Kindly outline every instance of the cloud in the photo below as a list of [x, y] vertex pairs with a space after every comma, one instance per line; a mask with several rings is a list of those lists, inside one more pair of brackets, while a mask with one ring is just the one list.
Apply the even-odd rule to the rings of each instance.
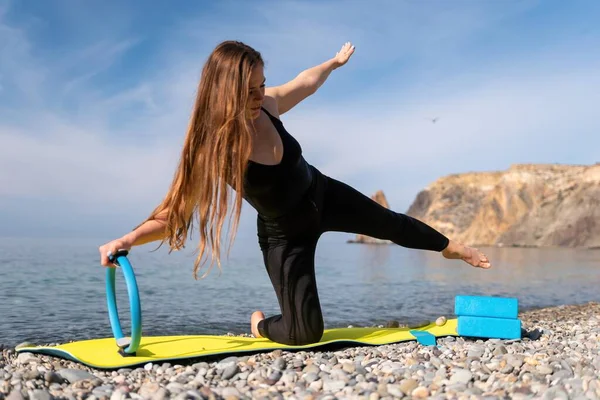
[[[530, 10], [538, 3], [533, 1], [494, 3], [471, 3], [466, 7], [450, 2], [436, 2], [434, 9], [415, 2], [401, 2], [390, 0], [367, 3], [362, 1], [349, 0], [342, 2], [312, 2], [290, 1], [272, 3], [256, 2], [238, 3], [222, 2], [218, 18], [209, 13], [194, 17], [180, 25], [177, 37], [182, 46], [178, 50], [193, 49], [207, 53], [213, 44], [225, 39], [236, 39], [244, 41], [260, 50], [267, 60], [268, 78], [274, 84], [290, 78], [292, 71], [312, 66], [334, 55], [343, 43], [350, 40], [356, 45], [359, 54], [347, 68], [354, 72], [387, 71], [429, 61], [435, 63], [444, 60], [445, 67], [453, 59], [460, 59], [464, 54], [464, 44], [473, 42], [478, 33], [491, 29], [511, 17]], [[237, 9], [237, 13], [230, 13], [230, 9]], [[372, 76], [370, 80], [377, 81], [377, 76]], [[239, 15], [249, 16], [239, 19]]]
[[[6, 90], [11, 92], [11, 100], [14, 101], [15, 94], [22, 96], [29, 102], [39, 102], [40, 98], [38, 94], [37, 89], [46, 77], [46, 71], [43, 65], [38, 64], [31, 56], [31, 45], [27, 39], [24, 31], [6, 24], [4, 20], [6, 13], [6, 8], [4, 8], [4, 12], [0, 12], [0, 37], [2, 37], [0, 44], [0, 74], [3, 78], [4, 85]], [[0, 105], [6, 103], [0, 99]]]
[[85, 85], [90, 79], [107, 70], [120, 58], [139, 43], [139, 39], [129, 38], [121, 40], [109, 40], [103, 39], [73, 53], [66, 59], [59, 60], [54, 67], [54, 71], [58, 71], [65, 77], [61, 79], [62, 96], [68, 96], [71, 92], [76, 91], [79, 87], [88, 88]]
[[[105, 220], [129, 215], [127, 225], [134, 225], [158, 203], [168, 187], [176, 165], [202, 64], [212, 47], [222, 39], [239, 38], [257, 47], [267, 59], [267, 80], [272, 84], [282, 83], [302, 70], [330, 58], [346, 39], [354, 41], [358, 51], [348, 65], [334, 73], [316, 95], [282, 118], [287, 128], [301, 142], [307, 158], [326, 173], [347, 182], [367, 194], [383, 188], [393, 208], [404, 211], [418, 191], [439, 176], [469, 170], [503, 169], [516, 162], [595, 162], [599, 125], [592, 114], [600, 96], [593, 88], [599, 85], [599, 58], [587, 52], [595, 40], [573, 42], [566, 39], [550, 47], [516, 55], [506, 49], [477, 63], [479, 53], [473, 50], [474, 37], [488, 32], [536, 6], [533, 1], [499, 5], [478, 3], [466, 9], [442, 2], [434, 11], [410, 2], [378, 2], [377, 18], [368, 13], [363, 2], [350, 2], [342, 9], [335, 3], [282, 2], [269, 4], [244, 2], [237, 14], [223, 14], [228, 2], [209, 15], [181, 20], [171, 32], [154, 43], [142, 32], [128, 32], [124, 16], [118, 33], [106, 34], [95, 25], [96, 34], [57, 57], [50, 52], [40, 52], [25, 30], [7, 22], [5, 13], [0, 12], [0, 32], [5, 39], [0, 48], [0, 94], [9, 93], [16, 101], [0, 101], [0, 196], [10, 208], [3, 208], [32, 221], [49, 208], [40, 207], [29, 214], [17, 209], [21, 198], [39, 204], [48, 199], [61, 217], [70, 214]], [[151, 65], [131, 64], [142, 45], [154, 55], [144, 57]], [[253, 228], [253, 213], [246, 213], [248, 233]], [[440, 117], [434, 125], [427, 118]], [[66, 223], [57, 218], [54, 226]]]

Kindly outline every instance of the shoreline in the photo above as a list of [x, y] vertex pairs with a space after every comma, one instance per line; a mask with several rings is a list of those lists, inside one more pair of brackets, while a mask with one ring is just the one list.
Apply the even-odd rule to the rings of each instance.
[[15, 400], [26, 398], [44, 399], [53, 398], [76, 399], [80, 398], [117, 400], [122, 399], [211, 398], [222, 399], [271, 398], [322, 399], [345, 398], [351, 399], [432, 398], [565, 398], [600, 398], [600, 302], [587, 303], [531, 309], [519, 312], [519, 318], [526, 333], [521, 340], [439, 338], [436, 346], [420, 346], [415, 341], [379, 346], [349, 347], [328, 351], [273, 351], [249, 355], [217, 357], [203, 360], [181, 360], [176, 363], [160, 363], [117, 370], [99, 370], [59, 358], [24, 353], [17, 356], [13, 348], [3, 348], [0, 360], [0, 398]]

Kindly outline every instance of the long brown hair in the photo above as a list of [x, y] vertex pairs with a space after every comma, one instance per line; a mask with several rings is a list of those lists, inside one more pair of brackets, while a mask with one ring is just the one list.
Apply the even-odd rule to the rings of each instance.
[[170, 247], [169, 251], [182, 249], [193, 226], [193, 215], [197, 214], [200, 233], [199, 253], [194, 263], [193, 275], [197, 280], [197, 272], [205, 262], [204, 255], [209, 243], [212, 251], [211, 263], [206, 275], [216, 260], [220, 270], [221, 266], [220, 256], [222, 228], [230, 199], [229, 190], [234, 189], [236, 193], [234, 204], [234, 219], [230, 245], [233, 241], [241, 213], [244, 175], [251, 150], [252, 139], [247, 105], [249, 96], [250, 78], [253, 68], [264, 63], [260, 53], [244, 43], [237, 41], [225, 41], [216, 46], [204, 64], [178, 167], [168, 192], [161, 204], [151, 214], [147, 220], [153, 219], [162, 211], [167, 210], [166, 234], [160, 245], [167, 241]]

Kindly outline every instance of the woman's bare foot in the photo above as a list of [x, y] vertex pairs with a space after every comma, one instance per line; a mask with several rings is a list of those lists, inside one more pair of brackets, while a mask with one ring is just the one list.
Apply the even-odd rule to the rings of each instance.
[[447, 247], [442, 252], [443, 256], [448, 259], [460, 259], [475, 267], [487, 269], [491, 268], [491, 265], [486, 255], [480, 252], [478, 249], [466, 246], [462, 244], [452, 241], [450, 241]]
[[258, 324], [260, 321], [265, 319], [263, 312], [259, 311], [255, 311], [251, 316], [251, 331], [255, 338], [260, 338], [262, 337], [259, 332], [258, 329]]

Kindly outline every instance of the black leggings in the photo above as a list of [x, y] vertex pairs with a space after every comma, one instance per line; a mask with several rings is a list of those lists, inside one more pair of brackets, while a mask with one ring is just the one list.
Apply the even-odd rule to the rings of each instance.
[[267, 318], [258, 324], [258, 330], [262, 336], [279, 343], [289, 345], [300, 345], [318, 342], [322, 337], [324, 325], [316, 284], [314, 259], [317, 242], [322, 233], [332, 231], [360, 234], [391, 241], [403, 247], [436, 251], [441, 251], [448, 245], [448, 239], [436, 230], [418, 220], [384, 207], [346, 184], [322, 174], [314, 168], [315, 175], [314, 182], [306, 197], [296, 209], [282, 217], [268, 219], [258, 215], [258, 237], [267, 271], [276, 293], [282, 314]]

